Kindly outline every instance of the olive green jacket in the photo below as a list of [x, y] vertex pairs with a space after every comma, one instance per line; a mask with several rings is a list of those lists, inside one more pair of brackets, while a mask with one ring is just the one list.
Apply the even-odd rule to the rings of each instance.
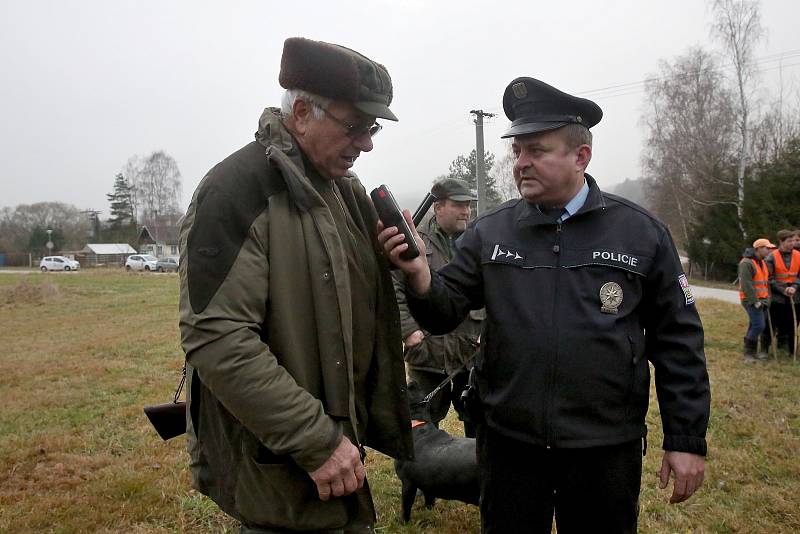
[[[247, 524], [299, 529], [339, 528], [347, 518], [344, 500], [319, 501], [308, 473], [321, 466], [339, 443], [344, 427], [356, 430], [352, 356], [352, 322], [347, 258], [331, 213], [305, 174], [302, 154], [281, 121], [278, 109], [266, 109], [261, 118], [255, 140], [216, 165], [198, 185], [181, 228], [180, 295], [180, 332], [188, 365], [187, 428], [193, 485], [216, 501], [223, 510]], [[388, 264], [375, 240], [373, 245], [379, 266], [375, 347], [367, 387], [368, 424], [365, 436], [349, 436], [357, 442], [398, 458], [413, 456], [397, 306]], [[361, 182], [352, 174], [335, 180], [351, 216], [370, 235], [375, 235], [377, 216]]]
[[[405, 276], [399, 271], [395, 271], [395, 289], [400, 310], [401, 332], [404, 340], [416, 330], [421, 330], [425, 337], [419, 344], [405, 348], [404, 358], [410, 368], [447, 374], [463, 366], [473, 355], [477, 348], [482, 322], [485, 317], [485, 310], [472, 310], [464, 321], [453, 332], [443, 335], [433, 335], [421, 328], [410, 314], [406, 300]], [[452, 257], [450, 238], [438, 225], [435, 216], [431, 216], [427, 221], [422, 222], [417, 230], [425, 244], [428, 264], [433, 271], [438, 270], [448, 263]]]
[[745, 297], [741, 302], [742, 305], [749, 304], [754, 304], [757, 302], [761, 302], [767, 306], [771, 304], [771, 295], [760, 299], [756, 297], [756, 290], [754, 284], [754, 279], [756, 271], [752, 261], [755, 257], [743, 257], [740, 261], [738, 267], [738, 276], [740, 291]]

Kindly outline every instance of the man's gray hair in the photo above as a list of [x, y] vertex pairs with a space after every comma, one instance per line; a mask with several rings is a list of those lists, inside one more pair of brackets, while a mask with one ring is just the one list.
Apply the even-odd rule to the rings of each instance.
[[315, 119], [320, 120], [324, 117], [324, 110], [327, 109], [332, 99], [321, 96], [299, 89], [287, 89], [282, 96], [281, 107], [281, 111], [284, 117], [290, 117], [292, 114], [292, 109], [294, 104], [297, 99], [301, 99], [311, 104], [312, 108], [312, 114]]

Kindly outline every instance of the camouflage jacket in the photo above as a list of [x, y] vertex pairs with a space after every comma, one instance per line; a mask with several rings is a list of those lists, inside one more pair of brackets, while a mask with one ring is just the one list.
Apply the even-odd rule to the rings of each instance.
[[[405, 278], [399, 270], [395, 274], [395, 288], [400, 309], [401, 331], [404, 340], [416, 330], [422, 330], [425, 337], [419, 344], [405, 348], [404, 358], [411, 368], [442, 373], [448, 373], [460, 367], [471, 358], [477, 349], [482, 322], [485, 315], [484, 309], [472, 310], [464, 321], [453, 331], [444, 335], [433, 335], [422, 329], [411, 315], [406, 302]], [[452, 257], [450, 238], [437, 224], [435, 217], [431, 216], [427, 222], [421, 223], [418, 232], [425, 243], [427, 260], [431, 269], [435, 271], [447, 264]]]

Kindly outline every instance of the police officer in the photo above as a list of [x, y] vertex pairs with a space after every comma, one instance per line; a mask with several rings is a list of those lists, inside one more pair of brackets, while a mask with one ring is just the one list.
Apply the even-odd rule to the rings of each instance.
[[[449, 384], [445, 385], [433, 398], [430, 405], [430, 418], [435, 424], [445, 418], [451, 402], [464, 424], [466, 437], [475, 437], [475, 430], [463, 408], [461, 393], [465, 388], [469, 370], [479, 337], [483, 310], [475, 310], [451, 333], [441, 336], [435, 336], [423, 331], [408, 311], [406, 302], [404, 278], [401, 273], [395, 283], [401, 319], [401, 330], [404, 341], [404, 356], [408, 370], [409, 379], [417, 383], [424, 395], [433, 390], [452, 373], [456, 373]], [[430, 193], [434, 197], [433, 216], [421, 224], [418, 231], [425, 244], [430, 268], [437, 270], [447, 264], [452, 257], [454, 242], [465, 230], [471, 214], [470, 202], [478, 200], [464, 180], [446, 178], [435, 182]]]
[[594, 102], [569, 95], [534, 78], [515, 78], [506, 89], [502, 103], [512, 126], [502, 137], [513, 138], [514, 177], [521, 196], [475, 219], [456, 244], [454, 259], [437, 273], [429, 270], [424, 254], [407, 262], [398, 257], [407, 246], [394, 227], [382, 229], [379, 238], [392, 261], [407, 274], [410, 311], [426, 330], [443, 334], [459, 324], [469, 310], [485, 306], [487, 313], [473, 384], [485, 421], [478, 426], [478, 453], [481, 472], [481, 511], [483, 532], [550, 532], [554, 515], [559, 533], [598, 532], [635, 532], [650, 377], [649, 361], [654, 367], [664, 435], [660, 482], [663, 489], [674, 476], [672, 504], [688, 499], [703, 483], [710, 390], [703, 348], [703, 330], [688, 283], [667, 228], [645, 210], [626, 200], [603, 192], [585, 170], [592, 156], [590, 128], [599, 122], [603, 112]]

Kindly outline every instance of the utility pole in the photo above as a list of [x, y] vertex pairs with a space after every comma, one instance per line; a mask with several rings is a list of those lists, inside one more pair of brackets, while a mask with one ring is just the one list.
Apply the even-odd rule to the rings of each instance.
[[97, 210], [89, 209], [80, 212], [84, 214], [87, 214], [91, 224], [92, 224], [92, 238], [96, 240], [100, 239], [100, 228], [99, 217], [98, 217], [101, 212]]
[[485, 112], [482, 110], [471, 110], [470, 113], [475, 115], [476, 135], [476, 179], [478, 198], [477, 213], [480, 214], [485, 211], [487, 195], [486, 192], [486, 175], [484, 153], [483, 124], [483, 117], [494, 117], [494, 114]]

